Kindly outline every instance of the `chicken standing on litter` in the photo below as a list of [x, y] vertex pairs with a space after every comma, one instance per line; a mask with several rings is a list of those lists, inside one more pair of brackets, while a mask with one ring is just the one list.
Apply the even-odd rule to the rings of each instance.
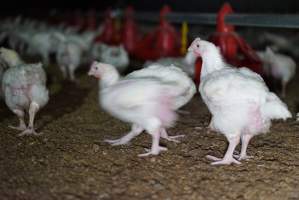
[[[182, 90], [182, 93], [178, 93], [174, 100], [173, 109], [177, 110], [189, 102], [196, 92], [196, 88], [194, 83], [188, 76], [188, 75], [179, 68], [172, 65], [168, 67], [157, 64], [152, 64], [154, 65], [138, 70], [134, 71], [126, 76], [125, 79], [153, 78], [157, 79], [165, 84], [175, 85], [176, 89]], [[134, 134], [136, 133], [131, 131], [126, 135], [119, 139], [113, 140], [107, 140], [105, 141], [113, 145], [119, 145], [126, 144], [135, 137], [138, 135]], [[185, 136], [184, 135], [168, 136], [167, 132], [164, 128], [161, 132], [161, 137], [170, 141], [178, 142], [177, 138]]]
[[111, 65], [102, 63], [94, 62], [91, 66], [90, 70], [88, 74], [99, 79], [100, 85], [99, 100], [102, 108], [113, 116], [126, 122], [133, 123], [132, 128], [129, 134], [133, 137], [140, 134], [145, 129], [152, 137], [152, 147], [150, 151], [144, 154], [140, 154], [139, 156], [157, 155], [161, 151], [168, 149], [160, 146], [159, 143], [160, 136], [163, 137], [161, 131], [173, 125], [176, 119], [176, 115], [174, 107], [175, 101], [175, 97], [183, 91], [177, 90], [176, 85], [166, 84], [155, 78], [149, 78], [121, 79], [117, 70]]
[[82, 50], [78, 42], [69, 38], [68, 36], [62, 34], [56, 33], [56, 35], [55, 35], [60, 41], [58, 45], [58, 47], [56, 57], [57, 63], [62, 72], [64, 78], [68, 78], [72, 81], [75, 81], [75, 71], [79, 66], [81, 64]]
[[[12, 50], [1, 48], [0, 51], [0, 56], [9, 67], [5, 72], [3, 76], [2, 84], [2, 88], [4, 95], [6, 103], [10, 110], [18, 116], [20, 122], [19, 127], [9, 126], [12, 128], [22, 131], [22, 133], [18, 136], [28, 135], [32, 134], [37, 135], [34, 128], [34, 121], [36, 113], [44, 106], [45, 106], [49, 99], [48, 91], [45, 85], [46, 83], [46, 75], [43, 68], [41, 63], [35, 64], [26, 64], [19, 58], [17, 53]], [[26, 110], [29, 114], [29, 123], [27, 128], [24, 118]]]
[[[228, 164], [235, 163], [240, 165], [240, 160], [249, 158], [246, 152], [249, 141], [254, 136], [260, 133], [264, 133], [268, 132], [271, 124], [271, 119], [286, 119], [292, 116], [285, 104], [273, 93], [269, 91], [263, 80], [258, 74], [253, 72], [247, 68], [233, 68], [224, 63], [219, 51], [215, 45], [207, 41], [196, 38], [189, 47], [189, 51], [193, 51], [194, 55], [201, 56], [203, 63], [201, 74], [201, 82], [199, 90], [204, 101], [212, 115], [211, 124], [212, 129], [220, 132], [225, 135], [229, 143], [228, 148], [223, 159], [220, 159], [213, 156], [206, 156], [213, 161], [212, 165]], [[241, 138], [242, 144], [240, 155], [233, 155], [235, 148], [239, 143]], [[238, 158], [237, 161], [234, 157]]]
[[281, 81], [282, 89], [281, 93], [282, 97], [285, 97], [286, 93], [286, 87], [289, 81], [294, 77], [296, 70], [296, 64], [294, 60], [290, 57], [282, 54], [276, 53], [273, 52], [271, 48], [267, 47], [265, 52], [258, 52], [259, 57], [260, 57], [263, 62], [263, 68], [266, 74], [267, 75], [273, 78], [277, 79]]

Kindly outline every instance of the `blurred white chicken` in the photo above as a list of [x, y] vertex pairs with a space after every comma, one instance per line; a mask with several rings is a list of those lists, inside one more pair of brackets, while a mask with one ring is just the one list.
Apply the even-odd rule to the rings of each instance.
[[286, 93], [286, 87], [289, 81], [294, 77], [296, 70], [296, 64], [294, 60], [290, 57], [282, 54], [276, 53], [275, 53], [270, 49], [272, 48], [267, 47], [265, 52], [258, 52], [259, 57], [260, 57], [263, 62], [263, 68], [266, 74], [267, 75], [272, 77], [281, 81], [282, 88], [282, 92], [281, 93], [282, 97], [285, 97]]
[[121, 73], [125, 71], [129, 64], [129, 58], [128, 54], [122, 45], [118, 46], [111, 46], [104, 44], [100, 43], [102, 44], [94, 44], [92, 48], [92, 53], [91, 53], [94, 60], [97, 60], [103, 63], [107, 63], [112, 65], [116, 67], [117, 70]]
[[[262, 78], [257, 74], [246, 68], [233, 68], [224, 63], [219, 51], [213, 43], [196, 38], [188, 49], [196, 55], [202, 57], [203, 62], [201, 74], [201, 82], [199, 90], [204, 101], [212, 114], [211, 127], [215, 130], [224, 134], [229, 142], [229, 146], [223, 159], [220, 159], [213, 156], [206, 156], [210, 159], [216, 162], [211, 163], [214, 165], [235, 163], [240, 164], [239, 160], [249, 158], [246, 153], [247, 147], [250, 140], [253, 136], [262, 133], [268, 132], [271, 124], [271, 119], [286, 119], [292, 116], [285, 104], [273, 93], [269, 91]], [[235, 148], [239, 143], [241, 138], [242, 143], [242, 147], [237, 161], [233, 156]]]
[[[125, 77], [125, 79], [153, 78], [157, 79], [165, 84], [173, 85], [182, 92], [175, 96], [173, 107], [174, 110], [177, 110], [189, 102], [196, 92], [196, 88], [194, 83], [187, 75], [187, 74], [180, 69], [172, 65], [168, 67], [163, 66], [158, 64], [132, 72]], [[118, 139], [114, 140], [107, 140], [105, 141], [113, 145], [119, 145], [126, 144], [137, 135], [130, 133]], [[166, 139], [170, 141], [179, 142], [175, 139], [181, 137], [185, 135], [170, 136], [169, 137], [165, 129], [161, 130], [161, 136]]]
[[184, 91], [181, 95], [177, 96], [175, 102], [174, 107], [176, 110], [180, 108], [189, 102], [196, 92], [196, 87], [194, 83], [183, 70], [179, 68], [172, 64], [169, 66], [167, 66], [159, 64], [153, 64], [149, 66], [132, 72], [125, 77], [126, 79], [137, 78], [156, 78], [158, 79], [166, 84], [172, 84], [174, 85], [181, 90]]
[[31, 35], [29, 43], [30, 45], [28, 51], [29, 54], [34, 55], [36, 54], [37, 55], [41, 56], [43, 63], [47, 66], [49, 63], [49, 57], [50, 53], [55, 51], [57, 47], [51, 42], [52, 40], [52, 34], [48, 32], [38, 32]]
[[62, 72], [64, 78], [68, 78], [72, 81], [75, 81], [75, 71], [79, 66], [81, 63], [82, 50], [78, 44], [74, 41], [67, 38], [67, 36], [60, 34], [56, 34], [60, 41], [58, 47], [56, 57], [57, 63], [59, 66]]
[[[0, 84], [2, 85], [2, 81], [4, 73], [10, 65], [11, 66], [16, 66], [22, 63], [24, 63], [23, 62], [16, 51], [4, 48], [5, 47], [1, 47], [0, 50]], [[2, 90], [2, 86], [1, 86], [0, 91], [0, 97], [4, 97], [4, 94]]]
[[147, 67], [154, 64], [158, 64], [166, 66], [169, 66], [173, 64], [175, 66], [181, 69], [185, 72], [191, 77], [194, 77], [195, 64], [197, 57], [191, 52], [187, 52], [185, 56], [186, 57], [181, 57], [175, 58], [177, 57], [172, 57], [162, 58], [155, 61], [147, 61], [144, 65], [143, 67]]
[[[10, 67], [4, 72], [2, 83], [2, 88], [4, 95], [6, 103], [10, 110], [18, 116], [20, 122], [19, 127], [10, 127], [21, 131], [23, 132], [18, 136], [28, 135], [32, 134], [37, 136], [37, 134], [34, 128], [34, 121], [36, 113], [47, 103], [49, 98], [48, 91], [45, 85], [46, 83], [46, 75], [44, 71], [41, 63], [35, 64], [26, 64], [22, 62], [16, 52], [12, 50], [1, 48], [0, 53], [1, 59], [5, 61]], [[27, 128], [24, 118], [27, 110], [29, 114], [29, 123]]]
[[[120, 79], [119, 74], [115, 67], [109, 64], [94, 62], [91, 66], [90, 70], [88, 74], [99, 79], [100, 87], [99, 100], [102, 108], [113, 116], [126, 122], [132, 123], [132, 130], [125, 136], [128, 141], [132, 138], [140, 134], [144, 130], [151, 134], [153, 139], [151, 150], [147, 153], [139, 155], [141, 156], [156, 155], [163, 150], [168, 150], [164, 147], [159, 146], [159, 140], [160, 136], [166, 139], [170, 139], [170, 137], [164, 134], [163, 130], [173, 125], [175, 121], [176, 117], [174, 106], [176, 97], [183, 92], [174, 85], [172, 84], [166, 84], [158, 79], [149, 77], [145, 78]], [[125, 143], [124, 138], [122, 143]]]
[[270, 47], [274, 50], [277, 51], [281, 51], [290, 54], [295, 57], [298, 57], [299, 55], [299, 49], [297, 44], [298, 42], [296, 38], [289, 37], [285, 37], [285, 36], [267, 32], [265, 33], [260, 35], [259, 38], [260, 43], [270, 43]]

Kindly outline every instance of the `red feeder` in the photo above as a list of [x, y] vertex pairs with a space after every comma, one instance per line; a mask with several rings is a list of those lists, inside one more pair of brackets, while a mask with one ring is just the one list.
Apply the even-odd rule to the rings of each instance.
[[106, 12], [105, 17], [103, 24], [103, 30], [101, 34], [95, 38], [95, 42], [102, 42], [109, 45], [115, 45], [119, 44], [119, 37], [118, 32], [115, 26], [115, 22], [112, 16], [112, 13], [110, 9], [109, 8]]
[[233, 11], [229, 3], [225, 3], [220, 10], [217, 17], [217, 32], [210, 37], [210, 41], [214, 43], [215, 45], [220, 47], [221, 52], [223, 56], [228, 63], [238, 67], [242, 67], [245, 66], [258, 73], [262, 75], [262, 63], [261, 61], [253, 49], [247, 44], [245, 40], [238, 35], [235, 31], [235, 27], [233, 25], [229, 25], [225, 23], [225, 16], [234, 12]]
[[165, 15], [169, 13], [171, 10], [169, 6], [164, 6], [161, 11], [160, 14], [160, 22], [159, 27], [155, 29], [155, 30], [144, 37], [140, 43], [139, 41], [136, 52], [136, 56], [140, 59], [147, 60], [154, 60], [163, 57], [171, 57], [180, 56], [180, 37], [173, 26], [166, 20]]
[[140, 43], [141, 36], [139, 32], [138, 31], [137, 26], [133, 18], [134, 12], [133, 7], [130, 6], [126, 8], [125, 13], [125, 19], [123, 27], [121, 33], [121, 37], [122, 43], [129, 54], [134, 54], [134, 52], [138, 43], [139, 41]]

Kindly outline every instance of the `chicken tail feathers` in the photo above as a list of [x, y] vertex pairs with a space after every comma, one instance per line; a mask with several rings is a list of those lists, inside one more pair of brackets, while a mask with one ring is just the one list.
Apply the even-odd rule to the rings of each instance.
[[192, 81], [185, 91], [183, 91], [181, 95], [178, 95], [176, 108], [178, 109], [188, 103], [192, 98], [195, 95], [196, 91], [196, 87], [194, 83]]
[[281, 119], [285, 120], [293, 116], [291, 114], [287, 107], [287, 105], [280, 100], [274, 93], [270, 92], [267, 97], [265, 104], [262, 107], [262, 112], [265, 117], [272, 119]]

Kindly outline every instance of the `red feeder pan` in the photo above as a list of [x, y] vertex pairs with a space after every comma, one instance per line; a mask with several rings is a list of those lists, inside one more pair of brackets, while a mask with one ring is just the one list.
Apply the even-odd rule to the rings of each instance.
[[134, 12], [134, 11], [133, 7], [130, 6], [126, 8], [125, 13], [125, 19], [123, 27], [121, 33], [121, 37], [122, 43], [129, 54], [134, 54], [136, 47], [138, 43], [141, 39], [141, 36], [139, 32], [136, 24], [133, 18]]
[[180, 56], [180, 37], [173, 26], [166, 20], [165, 15], [169, 13], [171, 11], [170, 10], [169, 6], [164, 6], [161, 11], [160, 14], [160, 21], [159, 25], [155, 30], [144, 37], [139, 43], [136, 49], [135, 56], [140, 59], [145, 60], [154, 60], [163, 57], [171, 57]]
[[253, 49], [247, 44], [245, 40], [238, 35], [235, 31], [235, 27], [233, 25], [229, 25], [225, 23], [225, 16], [234, 12], [231, 7], [228, 3], [225, 3], [220, 10], [217, 17], [217, 32], [211, 35], [210, 40], [212, 42], [217, 46], [219, 46], [222, 54], [224, 58], [228, 63], [238, 67], [247, 67], [256, 72], [262, 75], [262, 63], [261, 61]]

